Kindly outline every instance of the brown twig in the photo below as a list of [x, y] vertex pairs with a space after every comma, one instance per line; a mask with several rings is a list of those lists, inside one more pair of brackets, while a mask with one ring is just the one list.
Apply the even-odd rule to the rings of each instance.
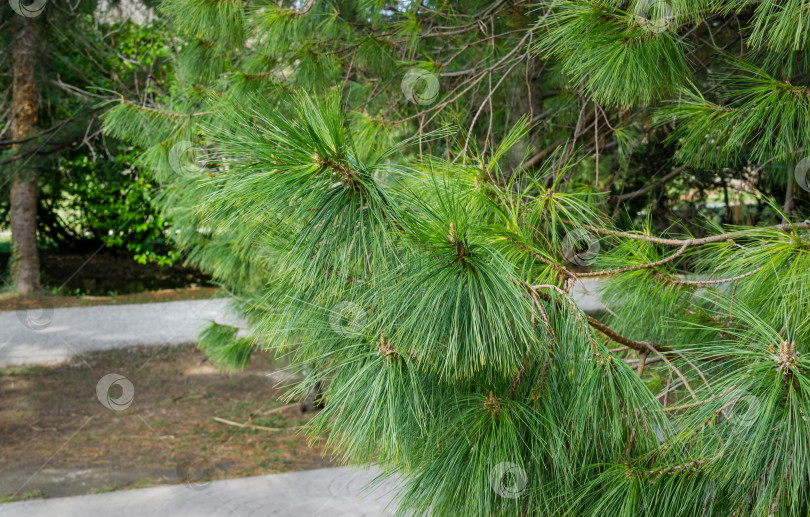
[[276, 432], [281, 431], [286, 431], [295, 430], [305, 427], [301, 426], [286, 428], [273, 428], [251, 424], [245, 423], [240, 423], [218, 417], [211, 417], [217, 422], [236, 427], [243, 428]]
[[[587, 322], [594, 328], [606, 336], [611, 340], [639, 352], [648, 352], [652, 351], [657, 354], [675, 353], [668, 347], [661, 345], [657, 345], [644, 341], [636, 341], [620, 334], [592, 316], [585, 314]], [[570, 295], [558, 287], [550, 285], [536, 285], [534, 286], [529, 286], [537, 295], [547, 301], [552, 301], [552, 297], [548, 294], [541, 291], [543, 289], [552, 289], [565, 296], [570, 299]]]
[[639, 363], [637, 369], [637, 373], [639, 377], [642, 377], [645, 367], [648, 353], [643, 351], [640, 355]]

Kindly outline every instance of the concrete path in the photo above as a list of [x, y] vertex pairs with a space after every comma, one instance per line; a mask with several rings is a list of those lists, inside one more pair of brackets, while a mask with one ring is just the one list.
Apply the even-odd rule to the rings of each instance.
[[[202, 485], [176, 485], [83, 496], [0, 504], [0, 517], [91, 517], [95, 516], [134, 517], [280, 516], [293, 517], [387, 515], [386, 505], [393, 499], [397, 484], [389, 480], [369, 492], [360, 490], [376, 476], [377, 471], [339, 468], [218, 481]], [[0, 366], [59, 363], [86, 352], [134, 346], [154, 346], [194, 343], [201, 329], [211, 320], [239, 325], [239, 321], [226, 313], [227, 299], [206, 300], [6, 312], [0, 312]], [[573, 297], [586, 312], [598, 312], [604, 309], [598, 301], [598, 281], [590, 280], [574, 289]]]
[[572, 291], [571, 295], [574, 300], [584, 312], [592, 315], [600, 313], [606, 310], [605, 306], [599, 301], [599, 293], [604, 281], [596, 278], [585, 278], [576, 283]]
[[211, 320], [235, 324], [235, 319], [226, 315], [227, 298], [142, 304], [28, 310], [0, 312], [0, 366], [27, 364], [52, 364], [67, 361], [73, 356], [93, 351], [136, 346], [155, 346], [194, 343], [200, 330]]
[[[397, 484], [388, 480], [371, 490], [362, 489], [378, 475], [376, 469], [362, 470], [345, 467], [218, 481], [201, 484], [175, 485], [91, 495], [0, 504], [0, 517], [110, 517], [283, 516], [287, 517], [387, 515], [386, 506], [393, 498]], [[239, 321], [226, 312], [227, 299], [207, 300], [7, 312], [0, 312], [0, 365], [39, 364], [59, 363], [86, 352], [134, 346], [154, 346], [194, 343], [201, 329], [211, 320], [238, 325]], [[5, 492], [0, 485], [0, 495]]]
[[[240, 321], [226, 313], [227, 298], [126, 305], [120, 305], [0, 312], [0, 366], [31, 364], [55, 364], [87, 352], [135, 346], [156, 346], [195, 343], [200, 330], [211, 320], [238, 325]], [[605, 309], [598, 301], [599, 280], [587, 279], [575, 286], [572, 296], [584, 311], [594, 314]]]
[[386, 480], [372, 490], [363, 488], [379, 473], [376, 469], [361, 470], [347, 467], [227, 480], [195, 485], [176, 485], [73, 497], [0, 504], [0, 517], [258, 517], [379, 516], [392, 514], [386, 507], [393, 499], [397, 486], [394, 481]]

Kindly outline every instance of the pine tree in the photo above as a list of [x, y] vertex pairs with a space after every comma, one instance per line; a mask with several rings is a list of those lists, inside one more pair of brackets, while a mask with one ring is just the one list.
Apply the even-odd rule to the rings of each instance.
[[[307, 377], [294, 391], [300, 395], [322, 385], [324, 409], [310, 423], [344, 462], [379, 464], [384, 474], [402, 476], [399, 511], [438, 515], [807, 515], [810, 484], [810, 313], [810, 221], [800, 222], [803, 157], [810, 149], [810, 93], [807, 70], [810, 1], [732, 0], [493, 2], [238, 2], [167, 0], [162, 9], [177, 38], [179, 82], [170, 98], [151, 106], [124, 100], [106, 115], [107, 132], [151, 147], [139, 159], [162, 183], [160, 207], [173, 220], [175, 243], [228, 290], [252, 327], [250, 339], [215, 325], [204, 333], [201, 346], [223, 367], [241, 367], [257, 346], [288, 357]], [[757, 225], [725, 227], [712, 220], [676, 221], [657, 232], [649, 218], [636, 221], [628, 202], [687, 175], [718, 177], [726, 170], [754, 170], [785, 194], [784, 202], [766, 196]], [[633, 193], [620, 187], [636, 150], [658, 136], [674, 153], [663, 165], [672, 169]], [[570, 295], [575, 285], [591, 277], [604, 278], [604, 315], [585, 314]]]

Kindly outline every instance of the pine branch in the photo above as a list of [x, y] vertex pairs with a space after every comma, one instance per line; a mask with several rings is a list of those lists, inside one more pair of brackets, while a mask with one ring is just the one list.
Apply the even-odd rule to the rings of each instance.
[[[637, 341], [626, 337], [615, 331], [599, 320], [589, 315], [585, 315], [588, 323], [597, 330], [614, 342], [628, 347], [636, 351], [644, 353], [654, 352], [656, 355], [665, 354], [673, 354], [676, 352], [670, 348], [663, 345], [657, 345], [644, 341]], [[534, 285], [528, 287], [539, 297], [548, 302], [555, 302], [561, 305], [561, 301], [544, 292], [544, 290], [551, 289], [568, 299], [575, 305], [569, 294], [555, 286], [547, 285]]]

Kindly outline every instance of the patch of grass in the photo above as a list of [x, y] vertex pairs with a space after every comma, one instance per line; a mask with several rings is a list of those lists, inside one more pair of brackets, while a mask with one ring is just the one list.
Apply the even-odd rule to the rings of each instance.
[[113, 484], [111, 485], [94, 489], [90, 492], [93, 494], [97, 494], [108, 493], [116, 490], [121, 488], [121, 486], [117, 484]]
[[81, 291], [71, 290], [56, 290], [49, 294], [38, 296], [22, 296], [11, 290], [0, 292], [0, 311], [10, 311], [20, 309], [54, 308], [86, 306], [150, 303], [173, 301], [195, 300], [216, 298], [226, 296], [223, 290], [211, 287], [196, 287], [183, 289], [170, 289], [122, 295], [114, 294], [106, 296], [95, 296], [83, 295]]
[[24, 501], [38, 499], [42, 499], [46, 497], [41, 491], [37, 490], [33, 490], [16, 497], [12, 494], [8, 494], [5, 496], [0, 498], [0, 503], [4, 503]]
[[37, 377], [40, 373], [40, 369], [35, 366], [11, 366], [4, 368], [0, 369], [0, 378], [4, 376], [13, 377], [26, 378]]
[[143, 477], [134, 482], [130, 488], [136, 489], [139, 488], [143, 488], [152, 486], [163, 483], [160, 478], [148, 477]]
[[11, 251], [11, 235], [8, 229], [0, 229], [0, 254], [6, 254], [10, 255]]

